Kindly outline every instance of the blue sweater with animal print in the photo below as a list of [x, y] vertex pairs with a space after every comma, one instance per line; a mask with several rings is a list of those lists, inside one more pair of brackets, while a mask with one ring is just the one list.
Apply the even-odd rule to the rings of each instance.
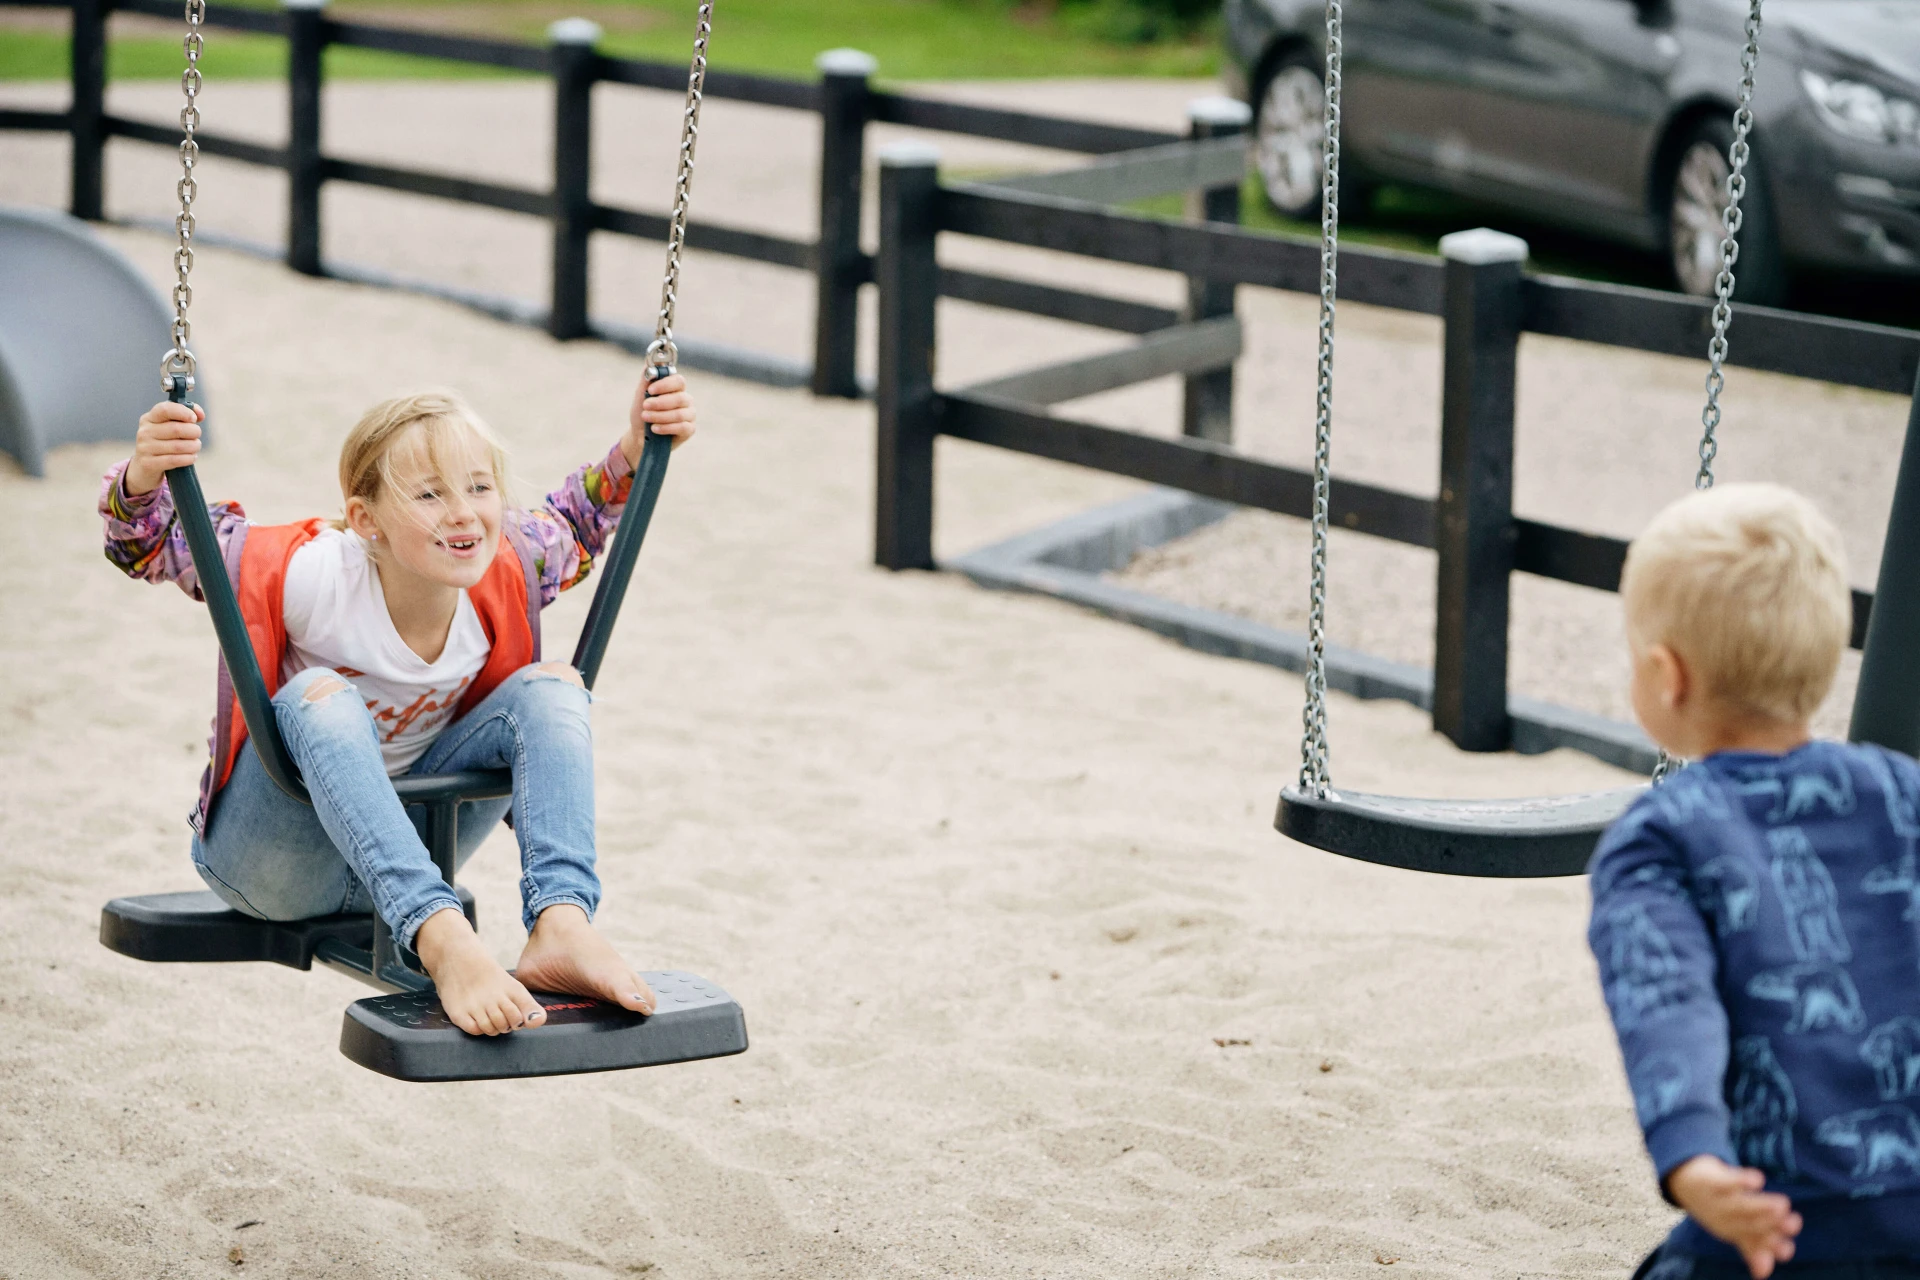
[[[1769, 1188], [1787, 1194], [1805, 1220], [1796, 1255], [1808, 1261], [1920, 1256], [1920, 781], [1915, 760], [1874, 747], [1815, 741], [1782, 756], [1743, 752], [1718, 753], [1671, 776], [1636, 802], [1605, 834], [1590, 865], [1593, 912], [1589, 936], [1624, 1057], [1638, 1115], [1659, 1178], [1701, 1153], [1766, 1171]], [[1737, 1260], [1737, 1254], [1688, 1219], [1675, 1228], [1668, 1250]]]

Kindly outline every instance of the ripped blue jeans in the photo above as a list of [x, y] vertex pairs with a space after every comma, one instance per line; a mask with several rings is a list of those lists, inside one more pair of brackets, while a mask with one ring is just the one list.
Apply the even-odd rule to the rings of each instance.
[[[402, 944], [411, 947], [418, 928], [429, 916], [460, 903], [435, 866], [424, 843], [425, 809], [403, 807], [384, 769], [373, 719], [358, 695], [335, 671], [317, 668], [300, 672], [272, 700], [281, 733], [314, 801], [310, 807], [286, 795], [272, 782], [251, 745], [242, 751], [227, 785], [219, 792], [206, 838], [195, 835], [192, 851], [197, 870], [212, 890], [235, 909], [263, 919], [290, 920], [350, 911], [378, 910]], [[565, 677], [532, 665], [513, 674], [471, 711], [445, 727], [410, 772], [417, 775], [507, 767], [513, 774], [512, 798], [465, 802], [460, 806], [458, 863], [463, 863], [510, 808], [520, 849], [523, 922], [530, 931], [540, 912], [559, 903], [577, 904], [591, 917], [600, 898], [595, 856], [592, 747], [587, 690]], [[346, 687], [309, 699], [306, 694], [323, 679]]]

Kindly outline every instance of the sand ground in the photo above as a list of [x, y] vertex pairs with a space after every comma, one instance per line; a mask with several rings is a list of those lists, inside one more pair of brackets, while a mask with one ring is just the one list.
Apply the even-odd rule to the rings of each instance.
[[[1269, 827], [1275, 793], [1296, 766], [1299, 684], [1284, 673], [1202, 656], [1054, 603], [869, 568], [871, 409], [706, 377], [698, 385], [707, 430], [676, 463], [596, 707], [606, 927], [640, 964], [702, 971], [742, 1000], [755, 1043], [745, 1057], [651, 1072], [493, 1085], [404, 1086], [359, 1070], [333, 1052], [340, 1007], [362, 990], [332, 973], [145, 966], [93, 941], [98, 905], [113, 894], [193, 887], [184, 822], [202, 755], [214, 648], [202, 613], [176, 593], [123, 582], [99, 559], [93, 495], [113, 446], [60, 450], [43, 482], [0, 469], [0, 648], [10, 673], [0, 750], [0, 1081], [0, 1276], [49, 1276], [1458, 1276], [1622, 1276], [1671, 1220], [1652, 1190], [1583, 941], [1584, 886], [1450, 881], [1348, 863], [1284, 842]], [[638, 365], [599, 344], [563, 345], [435, 303], [304, 278], [212, 249], [200, 256], [195, 324], [226, 428], [206, 481], [265, 521], [330, 511], [333, 452], [361, 407], [422, 383], [461, 387], [512, 440], [524, 489], [536, 492], [611, 440]], [[1545, 489], [1528, 453], [1521, 505], [1626, 533], [1669, 488], [1637, 479], [1653, 441], [1672, 451], [1681, 364], [1568, 347], [1547, 353], [1583, 381], [1526, 438], [1604, 423], [1564, 487]], [[1515, 794], [1613, 785], [1624, 775], [1567, 752], [1525, 760], [1453, 753], [1410, 707], [1335, 700], [1336, 770], [1345, 785], [1433, 794]], [[1343, 314], [1353, 474], [1431, 489], [1438, 353], [1431, 323], [1356, 309]], [[371, 193], [340, 192], [332, 206], [338, 256], [537, 296], [544, 284], [537, 227]], [[385, 119], [426, 130], [448, 168], [539, 153], [538, 103], [516, 86], [349, 86], [331, 108], [372, 155]], [[940, 544], [958, 551], [1132, 491], [1122, 481], [943, 442]], [[739, 223], [806, 231], [805, 139], [787, 116], [714, 113], [702, 157], [720, 155], [700, 193]], [[1304, 300], [1248, 293], [1247, 447], [1296, 457], [1313, 330]], [[704, 258], [690, 267], [685, 331], [803, 355], [804, 280]], [[941, 361], [954, 382], [1113, 339], [954, 306]], [[1002, 96], [1171, 125], [1195, 85], [1121, 91], [1030, 86]], [[272, 238], [273, 184], [228, 164], [208, 167], [207, 225]], [[486, 939], [504, 959], [516, 952], [511, 837], [498, 835], [472, 865]], [[0, 161], [34, 203], [60, 201], [59, 140], [0, 136]], [[1788, 452], [1872, 512], [1889, 482], [1871, 458], [1827, 446]], [[600, 251], [603, 310], [644, 315], [656, 252]], [[160, 211], [165, 153], [115, 146], [115, 210]], [[1828, 392], [1844, 438], [1877, 443], [1898, 426], [1893, 398]], [[1167, 430], [1170, 383], [1084, 405], [1102, 420]], [[1083, 265], [1074, 276], [1170, 299], [1172, 280]], [[167, 246], [149, 233], [107, 234], [158, 279]], [[270, 117], [266, 90], [228, 88], [232, 128]], [[1366, 573], [1351, 606], [1387, 633], [1420, 631], [1415, 617], [1369, 611]], [[949, 161], [986, 166], [1039, 162], [982, 145]], [[554, 653], [579, 625], [584, 599], [551, 614]], [[644, 129], [603, 137], [605, 147], [645, 146]], [[735, 160], [718, 140], [756, 134]]]

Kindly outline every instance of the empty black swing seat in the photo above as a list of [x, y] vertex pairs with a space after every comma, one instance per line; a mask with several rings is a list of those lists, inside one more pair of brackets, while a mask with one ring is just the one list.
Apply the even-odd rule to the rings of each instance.
[[1601, 834], [1645, 789], [1636, 787], [1602, 792], [1509, 799], [1457, 800], [1411, 798], [1352, 792], [1332, 792], [1321, 798], [1291, 787], [1282, 793], [1275, 826], [1286, 836], [1323, 850], [1386, 866], [1462, 876], [1527, 878], [1582, 875]]

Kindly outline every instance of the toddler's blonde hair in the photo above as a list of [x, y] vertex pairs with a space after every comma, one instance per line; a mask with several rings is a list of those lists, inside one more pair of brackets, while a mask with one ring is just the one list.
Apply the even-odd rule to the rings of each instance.
[[1621, 586], [1629, 633], [1637, 645], [1667, 644], [1691, 664], [1709, 696], [1734, 707], [1792, 723], [1808, 719], [1829, 692], [1851, 632], [1851, 598], [1844, 546], [1836, 529], [1807, 498], [1777, 484], [1726, 484], [1687, 496], [1659, 513], [1629, 548]]
[[[484, 420], [458, 395], [448, 391], [429, 391], [388, 399], [365, 412], [343, 445], [338, 465], [343, 501], [356, 496], [371, 504], [397, 486], [392, 457], [397, 446], [417, 433], [435, 474], [449, 486], [459, 479], [454, 472], [475, 442], [486, 452], [497, 483], [504, 492], [508, 479], [508, 452]], [[347, 529], [344, 517], [331, 522], [336, 529]]]

